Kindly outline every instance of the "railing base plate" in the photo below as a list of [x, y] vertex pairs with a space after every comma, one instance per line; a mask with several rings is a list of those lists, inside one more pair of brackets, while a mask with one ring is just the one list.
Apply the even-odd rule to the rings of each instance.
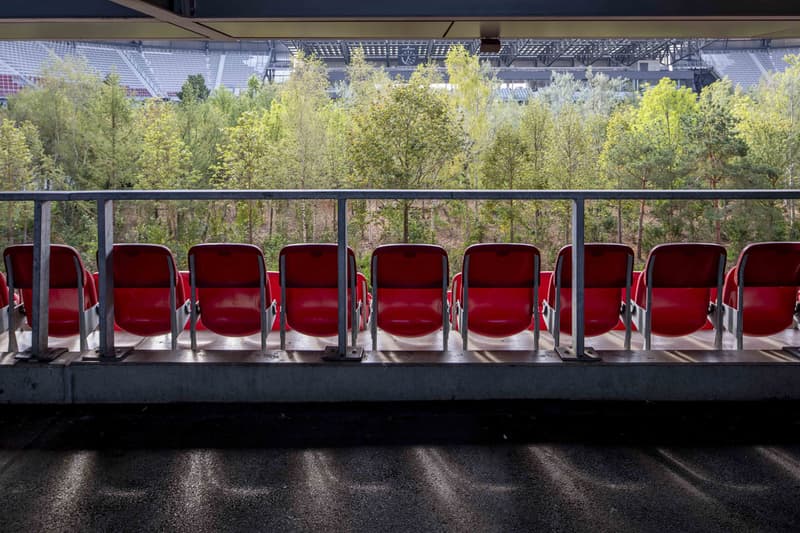
[[556, 347], [555, 350], [556, 353], [562, 361], [573, 362], [595, 362], [602, 361], [602, 359], [594, 349], [589, 347], [585, 347], [583, 355], [577, 355], [572, 348], [562, 347]]
[[49, 362], [54, 360], [61, 355], [67, 352], [68, 348], [50, 348], [43, 353], [36, 356], [33, 355], [30, 349], [26, 350], [15, 355], [15, 360], [26, 361], [32, 361]]
[[785, 346], [781, 349], [788, 354], [795, 357], [796, 358], [800, 359], [800, 346]]
[[101, 354], [97, 351], [90, 353], [84, 354], [81, 359], [83, 361], [92, 361], [107, 362], [120, 361], [132, 353], [134, 349], [132, 346], [127, 348], [115, 348], [113, 354], [109, 355]]
[[329, 362], [359, 362], [363, 360], [364, 352], [363, 347], [356, 346], [356, 347], [349, 347], [344, 355], [340, 354], [338, 346], [327, 346], [321, 360]]

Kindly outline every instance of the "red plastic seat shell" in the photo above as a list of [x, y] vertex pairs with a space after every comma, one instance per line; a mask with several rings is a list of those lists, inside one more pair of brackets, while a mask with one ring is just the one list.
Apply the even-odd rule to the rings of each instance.
[[[468, 307], [468, 327], [470, 331], [489, 337], [503, 337], [516, 334], [527, 329], [532, 321], [534, 306], [534, 279], [538, 279], [539, 271], [535, 267], [540, 252], [535, 246], [524, 244], [475, 244], [466, 249], [464, 256], [464, 262], [469, 258]], [[457, 298], [463, 302], [463, 281]]]
[[[75, 264], [75, 258], [83, 272], [84, 296], [84, 310], [89, 309], [97, 304], [97, 294], [93, 276], [85, 269], [77, 250], [67, 245], [52, 244], [50, 248], [50, 282], [48, 316], [48, 334], [55, 337], [66, 337], [80, 334], [78, 306], [77, 278]], [[5, 249], [4, 256], [10, 257], [14, 274], [14, 282], [15, 288], [21, 289], [22, 297], [26, 310], [27, 325], [32, 326], [29, 302], [32, 302], [33, 265], [33, 244], [11, 246]]]
[[[617, 327], [620, 321], [621, 293], [624, 298], [624, 291], [628, 281], [627, 276], [628, 262], [633, 260], [633, 250], [628, 246], [620, 244], [586, 243], [584, 249], [585, 258], [584, 291], [584, 312], [585, 336], [591, 337], [604, 334]], [[556, 291], [555, 274], [549, 279], [547, 301], [554, 308], [556, 298], [560, 297], [560, 307], [559, 328], [562, 333], [571, 334], [572, 330], [571, 286], [572, 258], [572, 248], [570, 244], [559, 251], [556, 263], [561, 259], [562, 265], [561, 294], [557, 296]]]
[[[285, 306], [286, 320], [291, 328], [305, 335], [323, 337], [336, 335], [338, 331], [338, 276], [337, 244], [297, 244], [285, 246], [280, 253], [280, 259], [284, 264], [286, 301], [281, 304]], [[350, 267], [351, 262], [355, 264], [355, 254], [348, 246], [348, 309], [351, 301], [350, 286], [355, 274]], [[352, 325], [349, 311], [347, 317], [348, 328]]]
[[766, 242], [751, 244], [745, 247], [740, 254], [736, 264], [727, 274], [723, 291], [723, 303], [738, 310], [738, 272], [744, 261], [744, 304], [743, 333], [752, 336], [764, 336], [773, 335], [790, 327], [793, 323], [798, 290], [800, 286], [800, 242]]
[[726, 257], [725, 248], [717, 244], [694, 243], [672, 243], [655, 246], [650, 252], [644, 270], [637, 280], [634, 290], [634, 302], [643, 309], [646, 305], [647, 273], [648, 269], [653, 269], [651, 333], [662, 336], [684, 336], [704, 328], [707, 322], [708, 311], [713, 289], [717, 288], [717, 278], [720, 266], [718, 262]]
[[149, 336], [162, 335], [171, 332], [170, 289], [170, 276], [168, 262], [172, 263], [175, 274], [176, 310], [187, 300], [187, 291], [182, 278], [179, 274], [171, 251], [165, 246], [154, 244], [115, 244], [113, 250], [114, 278], [114, 301], [115, 321], [123, 330], [139, 336]]
[[449, 276], [447, 253], [441, 246], [420, 244], [382, 245], [373, 251], [372, 257], [377, 259], [377, 271], [372, 270], [371, 275], [377, 282], [377, 325], [381, 329], [398, 336], [413, 337], [430, 334], [442, 328], [443, 316], [442, 293]]
[[[264, 264], [263, 252], [256, 246], [248, 244], [223, 244], [198, 244], [189, 250], [189, 256], [194, 262], [194, 272], [197, 295], [205, 327], [209, 330], [221, 335], [230, 336], [245, 336], [261, 332], [260, 281], [261, 271], [259, 266]], [[273, 300], [265, 267], [264, 265], [265, 306], [269, 306]]]

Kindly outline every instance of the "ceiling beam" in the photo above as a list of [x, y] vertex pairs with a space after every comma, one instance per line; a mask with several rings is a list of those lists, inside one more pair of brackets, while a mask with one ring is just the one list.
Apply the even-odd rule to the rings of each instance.
[[220, 41], [235, 41], [236, 39], [227, 34], [177, 14], [171, 11], [152, 4], [144, 0], [110, 0], [111, 2], [136, 11], [162, 21], [179, 27], [185, 30], [193, 32], [205, 38]]

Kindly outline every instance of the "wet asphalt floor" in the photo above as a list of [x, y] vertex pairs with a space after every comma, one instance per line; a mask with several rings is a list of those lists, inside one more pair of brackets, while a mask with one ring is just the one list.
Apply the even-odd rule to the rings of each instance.
[[718, 404], [464, 403], [348, 405], [223, 405], [40, 407], [7, 406], [0, 408], [0, 531], [615, 531], [800, 531], [800, 403]]

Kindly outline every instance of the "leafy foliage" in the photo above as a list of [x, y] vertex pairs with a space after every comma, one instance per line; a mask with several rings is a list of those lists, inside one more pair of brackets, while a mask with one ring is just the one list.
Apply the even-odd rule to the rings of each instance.
[[[747, 94], [723, 79], [697, 94], [667, 79], [633, 94], [622, 80], [588, 72], [585, 82], [567, 74], [554, 74], [552, 82], [524, 104], [495, 100], [498, 85], [489, 68], [461, 47], [453, 47], [446, 58], [447, 83], [434, 65], [420, 65], [408, 81], [391, 80], [383, 69], [367, 62], [362, 51], [354, 51], [347, 69], [348, 84], [331, 89], [324, 64], [313, 57], [297, 56], [288, 82], [277, 85], [253, 78], [238, 96], [223, 88], [210, 91], [201, 75], [189, 76], [175, 102], [133, 100], [114, 73], [102, 80], [79, 60], [54, 60], [42, 71], [38, 84], [10, 98], [8, 108], [0, 110], [0, 186], [6, 190], [145, 188], [450, 188], [531, 189], [596, 188], [795, 188], [800, 170], [800, 58], [789, 58], [787, 71], [768, 75]], [[536, 243], [544, 252], [546, 265], [568, 237], [570, 206], [560, 202], [350, 202], [350, 236], [362, 262], [374, 245], [389, 241], [436, 241], [448, 247], [454, 259], [472, 242], [510, 240]], [[162, 242], [172, 247], [185, 267], [185, 251], [196, 242], [221, 240], [252, 242], [263, 246], [272, 269], [279, 246], [289, 242], [334, 240], [337, 214], [333, 202], [216, 202], [208, 203], [172, 202], [132, 202], [117, 204], [117, 235], [120, 240]], [[796, 238], [800, 232], [794, 202], [620, 202], [587, 203], [587, 239], [632, 243], [641, 260], [652, 245], [665, 241], [704, 240], [727, 243], [733, 256], [747, 241]], [[95, 206], [67, 202], [54, 210], [53, 239], [79, 246], [93, 263]], [[5, 243], [29, 240], [32, 220], [30, 205], [5, 204]]]

